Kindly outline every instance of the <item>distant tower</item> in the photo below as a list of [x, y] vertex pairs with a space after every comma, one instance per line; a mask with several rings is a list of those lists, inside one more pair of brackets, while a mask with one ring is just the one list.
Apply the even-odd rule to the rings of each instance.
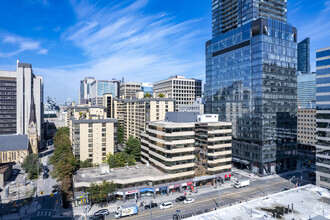
[[32, 101], [30, 107], [30, 115], [28, 129], [28, 138], [30, 143], [30, 147], [32, 151], [32, 153], [38, 154], [38, 141], [39, 143], [38, 137], [36, 120], [35, 105], [33, 95], [32, 97]]

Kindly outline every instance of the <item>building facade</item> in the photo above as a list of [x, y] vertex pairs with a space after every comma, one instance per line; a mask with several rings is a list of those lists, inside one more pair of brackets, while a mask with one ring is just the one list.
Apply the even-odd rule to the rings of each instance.
[[297, 138], [298, 146], [297, 144], [298, 160], [298, 164], [310, 167], [315, 165], [315, 157], [316, 149], [315, 151], [316, 139], [316, 109], [314, 108], [300, 108], [298, 109], [297, 120], [298, 125], [297, 128]]
[[80, 81], [79, 98], [79, 103], [80, 105], [87, 104], [89, 104], [88, 103], [90, 99], [90, 84], [95, 80], [94, 77], [85, 77], [84, 79]]
[[310, 65], [310, 38], [307, 38], [302, 41], [298, 43], [298, 71], [301, 72], [306, 73], [310, 73], [311, 70]]
[[106, 159], [106, 155], [109, 153], [113, 154], [116, 150], [117, 138], [117, 120], [112, 118], [107, 118], [106, 108], [102, 106], [101, 107], [91, 106], [69, 106], [68, 109], [67, 119], [70, 132], [70, 139], [72, 143], [73, 152], [76, 157], [81, 161], [88, 160], [95, 164], [100, 164]]
[[160, 81], [154, 83], [153, 86], [154, 93], [159, 94], [167, 95], [169, 97], [167, 98], [172, 98], [176, 100], [176, 105], [189, 105], [193, 104], [196, 99], [202, 96], [202, 82], [201, 80], [193, 79], [188, 79], [183, 76], [172, 76], [174, 77], [169, 77], [168, 79]]
[[37, 133], [39, 142], [43, 137], [43, 77], [34, 75], [31, 64], [17, 62], [17, 67], [16, 71], [0, 71], [0, 134], [28, 134], [29, 121], [31, 113], [32, 100], [34, 100], [34, 107]]
[[142, 162], [152, 165], [166, 174], [170, 174], [178, 178], [192, 178], [204, 176], [204, 181], [208, 180], [213, 181], [219, 175], [223, 176], [231, 173], [231, 122], [218, 122], [218, 115], [201, 115], [191, 112], [168, 112], [164, 121], [149, 122], [146, 132], [141, 135], [141, 158]]
[[330, 138], [329, 140], [330, 132], [329, 126], [330, 124], [330, 60], [330, 47], [316, 50], [316, 88], [317, 86], [316, 95], [316, 129], [317, 133], [316, 154], [316, 185], [324, 187], [330, 189]]
[[147, 93], [151, 95], [153, 94], [153, 84], [151, 83], [142, 83], [141, 86], [141, 91], [145, 92], [143, 93], [145, 94]]
[[219, 36], [231, 30], [242, 26], [250, 22], [259, 18], [270, 18], [285, 22], [287, 21], [287, 0], [272, 0], [268, 1], [260, 0], [242, 0], [232, 1], [216, 0], [212, 0], [212, 33], [213, 37]]
[[141, 91], [141, 83], [128, 82], [124, 82], [120, 84], [120, 96], [124, 98], [125, 99], [129, 99], [134, 98], [137, 92]]
[[315, 108], [316, 96], [316, 73], [314, 72], [312, 73], [298, 73], [297, 82], [298, 102], [298, 108]]
[[199, 112], [200, 114], [204, 114], [204, 106], [203, 99], [201, 98], [197, 98], [194, 102], [193, 104], [183, 105], [177, 105], [177, 108], [178, 112]]
[[118, 84], [110, 81], [111, 80], [95, 80], [91, 83], [90, 84], [90, 97], [91, 105], [94, 106], [102, 106], [103, 104], [103, 94], [111, 94], [114, 96], [112, 97], [117, 97], [117, 88]]
[[17, 163], [19, 164], [23, 162], [26, 156], [28, 156], [31, 152], [31, 150], [29, 140], [27, 135], [0, 135], [0, 163], [8, 163], [12, 162]]
[[[206, 102], [205, 113], [218, 114], [221, 121], [232, 121], [233, 149], [233, 160], [238, 166], [248, 169], [253, 172], [263, 174], [296, 168], [296, 159], [297, 130], [297, 29], [286, 23], [286, 0], [272, 1], [252, 1], [247, 0], [235, 1], [221, 1], [213, 0], [213, 39], [206, 43], [206, 75], [205, 96]], [[238, 19], [228, 14], [232, 11], [243, 11], [243, 15], [239, 13]]]

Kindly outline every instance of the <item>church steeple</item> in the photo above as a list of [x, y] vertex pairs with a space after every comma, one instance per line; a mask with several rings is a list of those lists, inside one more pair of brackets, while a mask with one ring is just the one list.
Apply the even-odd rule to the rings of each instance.
[[38, 153], [38, 138], [37, 134], [36, 117], [35, 107], [34, 98], [32, 94], [32, 97], [30, 107], [30, 113], [28, 129], [28, 136], [32, 153]]

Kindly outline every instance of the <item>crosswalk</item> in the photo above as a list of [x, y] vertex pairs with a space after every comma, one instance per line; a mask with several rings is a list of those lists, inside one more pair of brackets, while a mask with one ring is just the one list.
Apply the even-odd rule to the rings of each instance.
[[55, 214], [54, 211], [55, 210], [38, 210], [37, 212], [37, 216], [42, 216], [40, 217], [45, 216], [46, 217], [47, 216], [51, 216]]

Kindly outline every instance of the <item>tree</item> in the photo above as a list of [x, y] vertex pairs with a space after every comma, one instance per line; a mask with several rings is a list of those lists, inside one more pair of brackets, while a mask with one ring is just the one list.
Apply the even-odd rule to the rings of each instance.
[[117, 186], [112, 181], [108, 182], [104, 180], [103, 180], [101, 184], [91, 183], [89, 189], [88, 187], [85, 191], [89, 193], [89, 197], [91, 198], [92, 203], [98, 203], [105, 202], [109, 197], [113, 196], [113, 193], [117, 191]]
[[79, 161], [79, 168], [84, 168], [93, 167], [94, 165], [90, 159], [86, 159], [85, 161]]
[[118, 143], [124, 143], [124, 129], [123, 125], [119, 124], [118, 123], [117, 135]]
[[160, 93], [158, 95], [159, 98], [164, 98], [165, 97], [164, 94]]
[[118, 167], [115, 156], [113, 154], [109, 153], [108, 153], [106, 157], [106, 160], [104, 162], [108, 164], [110, 168], [113, 168]]
[[25, 159], [23, 163], [22, 164], [22, 169], [23, 167], [28, 174], [29, 179], [36, 179], [41, 171], [42, 171], [43, 166], [42, 165], [39, 161], [38, 156], [37, 154], [29, 154]]
[[130, 136], [126, 143], [125, 153], [126, 151], [126, 153], [131, 155], [135, 160], [140, 160], [141, 156], [141, 143], [139, 139], [138, 138], [134, 138], [131, 136]]
[[152, 96], [148, 93], [147, 93], [143, 96], [146, 98], [150, 98]]

